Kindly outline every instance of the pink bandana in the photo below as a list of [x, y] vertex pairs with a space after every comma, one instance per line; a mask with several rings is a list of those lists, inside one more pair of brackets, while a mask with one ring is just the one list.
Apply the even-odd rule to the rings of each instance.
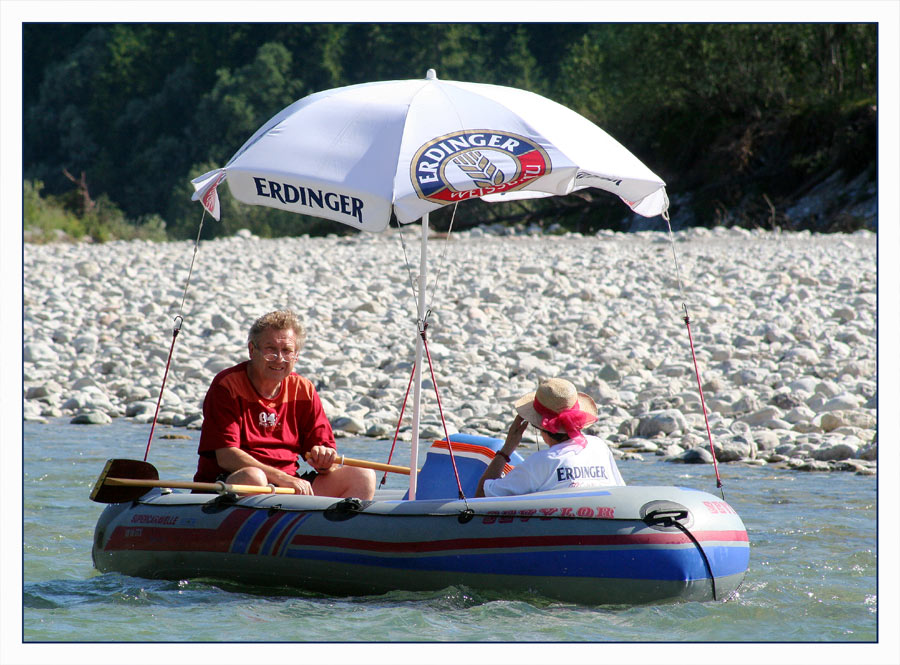
[[596, 419], [593, 415], [581, 409], [577, 399], [573, 406], [557, 413], [544, 406], [535, 398], [533, 402], [533, 406], [537, 412], [542, 417], [541, 428], [549, 432], [557, 432], [561, 429], [567, 433], [571, 441], [583, 447], [588, 443], [581, 433], [581, 429]]

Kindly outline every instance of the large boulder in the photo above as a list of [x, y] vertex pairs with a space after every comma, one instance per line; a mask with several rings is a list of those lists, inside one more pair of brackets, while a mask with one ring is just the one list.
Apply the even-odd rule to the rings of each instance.
[[684, 416], [678, 409], [667, 409], [666, 410], [652, 411], [640, 416], [636, 434], [640, 437], [649, 438], [658, 435], [668, 435], [677, 432], [684, 432], [688, 430], [688, 426]]

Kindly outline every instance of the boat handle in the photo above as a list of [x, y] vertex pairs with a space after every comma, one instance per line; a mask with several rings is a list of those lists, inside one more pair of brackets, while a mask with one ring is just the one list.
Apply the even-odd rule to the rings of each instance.
[[688, 518], [688, 511], [684, 509], [663, 509], [649, 512], [642, 520], [648, 525], [660, 525], [668, 527], [673, 526], [679, 521]]

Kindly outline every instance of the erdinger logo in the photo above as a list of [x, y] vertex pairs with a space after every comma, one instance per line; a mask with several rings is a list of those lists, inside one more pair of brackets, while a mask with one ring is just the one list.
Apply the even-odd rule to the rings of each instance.
[[441, 204], [520, 189], [533, 180], [551, 171], [550, 159], [542, 147], [532, 140], [510, 132], [486, 130], [467, 130], [453, 133], [434, 139], [424, 145], [416, 152], [411, 165], [411, 176], [420, 198]]

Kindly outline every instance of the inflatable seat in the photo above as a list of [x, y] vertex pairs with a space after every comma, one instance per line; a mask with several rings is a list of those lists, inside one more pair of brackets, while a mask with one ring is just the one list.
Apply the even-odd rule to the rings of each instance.
[[[479, 480], [498, 450], [502, 448], [504, 440], [478, 435], [456, 433], [449, 436], [463, 492], [468, 499], [474, 497]], [[427, 452], [425, 462], [417, 476], [416, 499], [459, 499], [459, 491], [453, 469], [448, 442], [443, 440], [435, 440]], [[506, 463], [504, 471], [508, 472], [524, 460], [518, 453], [513, 453], [510, 463]], [[408, 491], [403, 498], [408, 499]]]

